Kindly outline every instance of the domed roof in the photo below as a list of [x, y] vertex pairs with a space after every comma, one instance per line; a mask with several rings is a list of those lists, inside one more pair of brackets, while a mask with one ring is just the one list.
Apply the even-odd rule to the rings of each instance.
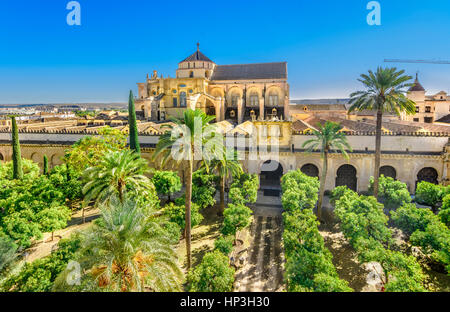
[[423, 87], [420, 83], [418, 79], [418, 74], [416, 74], [416, 78], [413, 86], [408, 90], [409, 92], [418, 91], [425, 91], [425, 89]]
[[201, 44], [197, 43], [197, 51], [179, 63], [187, 62], [198, 61], [204, 61], [213, 63], [213, 61], [211, 60], [201, 52], [200, 53], [199, 46]]

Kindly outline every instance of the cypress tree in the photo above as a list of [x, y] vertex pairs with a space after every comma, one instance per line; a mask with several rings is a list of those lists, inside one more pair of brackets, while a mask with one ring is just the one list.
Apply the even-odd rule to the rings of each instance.
[[21, 157], [20, 144], [19, 140], [18, 129], [15, 117], [11, 115], [12, 127], [12, 145], [13, 153], [12, 157], [13, 163], [13, 179], [22, 179], [23, 177], [22, 159]]
[[136, 118], [135, 106], [133, 93], [130, 89], [129, 102], [128, 112], [129, 114], [129, 123], [130, 145], [130, 149], [134, 150], [136, 153], [140, 154], [140, 146], [138, 138], [138, 132]]
[[49, 173], [48, 158], [46, 155], [44, 155], [43, 160], [44, 161], [43, 164], [43, 173], [44, 175], [48, 175]]

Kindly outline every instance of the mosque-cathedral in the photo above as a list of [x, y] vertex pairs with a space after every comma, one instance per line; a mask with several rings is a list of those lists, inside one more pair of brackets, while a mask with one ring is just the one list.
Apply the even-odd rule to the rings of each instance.
[[[245, 144], [252, 139], [258, 146], [258, 150], [270, 144], [270, 133], [277, 133], [277, 144], [279, 149], [276, 159], [269, 153], [259, 153], [256, 159], [250, 159], [245, 145], [240, 149], [244, 155], [242, 162], [247, 172], [260, 174], [262, 188], [279, 183], [281, 175], [291, 170], [300, 169], [311, 176], [319, 176], [322, 169], [320, 153], [306, 154], [302, 147], [303, 142], [310, 138], [311, 131], [317, 127], [317, 123], [329, 120], [341, 123], [353, 149], [348, 160], [338, 153], [332, 153], [330, 157], [326, 189], [330, 190], [339, 185], [346, 185], [355, 190], [366, 191], [373, 171], [374, 152], [375, 118], [373, 112], [347, 113], [347, 99], [311, 100], [290, 100], [289, 91], [287, 63], [281, 62], [250, 64], [219, 65], [203, 54], [197, 43], [197, 50], [178, 64], [175, 77], [162, 77], [155, 71], [142, 83], [138, 83], [138, 95], [135, 101], [143, 157], [151, 161], [151, 154], [169, 116], [179, 117], [185, 109], [200, 109], [211, 115], [215, 115], [218, 128], [223, 134], [231, 134]], [[408, 96], [416, 102], [416, 115], [410, 116], [385, 115], [383, 125], [381, 173], [398, 179], [406, 183], [410, 191], [414, 192], [418, 181], [449, 184], [450, 160], [450, 97], [444, 92], [428, 95], [416, 76], [415, 84], [408, 92]], [[104, 112], [94, 118], [84, 117], [41, 122], [23, 122], [19, 124], [19, 134], [22, 147], [22, 156], [42, 164], [44, 154], [48, 156], [53, 166], [61, 163], [61, 158], [67, 148], [85, 135], [96, 135], [99, 128], [109, 125], [127, 133], [127, 118], [122, 113]], [[0, 128], [0, 160], [5, 161], [12, 158], [10, 124], [4, 119]], [[276, 161], [278, 168], [274, 171], [265, 169], [268, 161]], [[184, 177], [182, 168], [172, 168], [179, 171], [180, 176]]]

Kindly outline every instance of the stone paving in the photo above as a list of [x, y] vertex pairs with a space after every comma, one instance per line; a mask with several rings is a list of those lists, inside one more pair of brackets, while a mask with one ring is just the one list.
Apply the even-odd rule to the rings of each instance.
[[236, 291], [245, 292], [271, 292], [283, 290], [284, 254], [281, 242], [282, 234], [282, 221], [281, 216], [282, 210], [280, 198], [278, 197], [263, 196], [262, 192], [258, 193], [258, 201], [251, 207], [254, 212], [254, 220], [250, 229], [250, 245], [245, 264], [236, 274]]

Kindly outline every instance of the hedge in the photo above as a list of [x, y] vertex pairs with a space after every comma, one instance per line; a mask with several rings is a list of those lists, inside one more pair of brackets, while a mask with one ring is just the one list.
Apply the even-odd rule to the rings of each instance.
[[332, 255], [325, 246], [323, 238], [320, 234], [318, 228], [319, 223], [313, 212], [313, 209], [318, 198], [319, 184], [317, 178], [311, 178], [299, 170], [290, 172], [282, 177], [282, 202], [284, 210], [283, 217], [284, 230], [283, 235], [283, 240], [286, 262], [286, 271], [285, 276], [287, 283], [287, 290], [291, 292], [345, 292], [352, 291], [347, 282], [339, 278], [335, 267], [332, 262]]
[[418, 203], [423, 204], [434, 207], [440, 202], [442, 202], [443, 198], [450, 193], [450, 186], [445, 187], [441, 185], [437, 185], [424, 181], [420, 181], [417, 186], [415, 196], [415, 201]]
[[[406, 184], [400, 181], [395, 180], [390, 177], [385, 177], [382, 174], [379, 179], [379, 192], [378, 196], [381, 200], [386, 208], [390, 208], [390, 209], [399, 207], [405, 203], [411, 203], [411, 196], [407, 188]], [[373, 186], [374, 180], [371, 176], [369, 188], [369, 193], [373, 195]]]
[[413, 245], [421, 247], [426, 254], [430, 255], [433, 260], [445, 266], [447, 271], [450, 273], [450, 229], [441, 221], [440, 217], [436, 215], [428, 209], [420, 208], [413, 204], [409, 204], [400, 208], [395, 212], [391, 212], [392, 218], [396, 226], [403, 230], [409, 237], [410, 241]]
[[419, 292], [426, 291], [423, 285], [425, 277], [422, 272], [421, 267], [414, 257], [405, 255], [400, 252], [390, 250], [389, 248], [392, 243], [392, 235], [387, 226], [388, 218], [383, 212], [383, 205], [377, 202], [376, 198], [369, 196], [360, 196], [354, 192], [341, 188], [334, 193], [335, 209], [335, 213], [340, 223], [340, 227], [344, 234], [358, 254], [359, 261], [363, 263], [375, 261], [379, 263], [383, 269], [385, 276], [384, 286], [386, 291], [413, 292]]

